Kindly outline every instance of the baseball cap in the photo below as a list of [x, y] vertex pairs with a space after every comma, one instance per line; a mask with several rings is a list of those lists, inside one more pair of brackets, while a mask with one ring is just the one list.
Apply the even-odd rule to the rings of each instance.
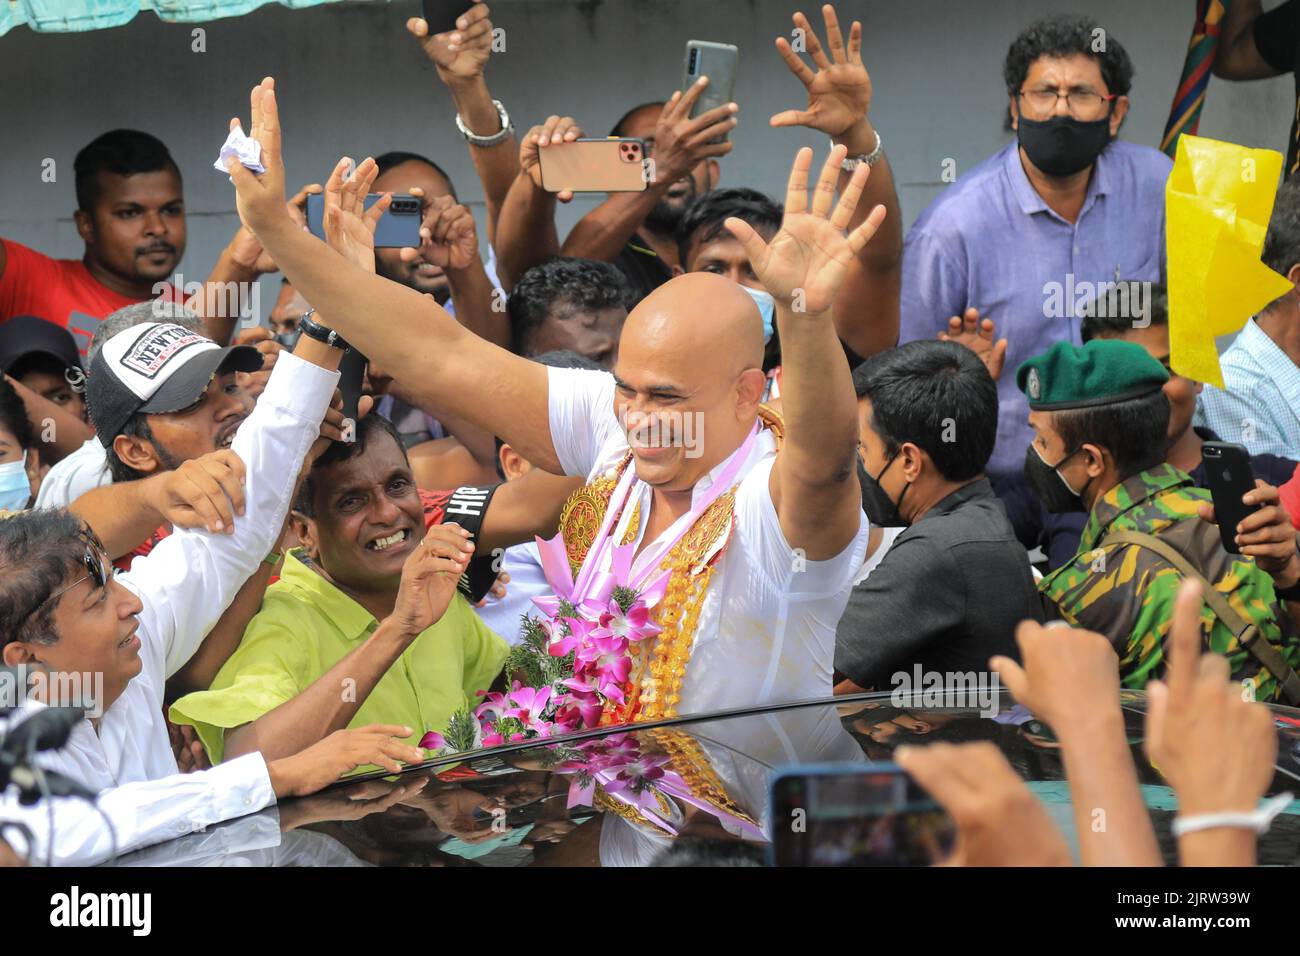
[[216, 374], [228, 372], [254, 372], [262, 367], [262, 354], [250, 346], [221, 346], [200, 334], [175, 323], [147, 323], [125, 329], [106, 341], [92, 360], [86, 387], [87, 409], [101, 443], [107, 447], [136, 413], [163, 414], [180, 411], [196, 404]]
[[49, 355], [66, 368], [80, 368], [79, 350], [75, 339], [66, 329], [52, 322], [33, 315], [20, 315], [0, 323], [0, 373], [6, 373], [23, 358], [36, 353]]

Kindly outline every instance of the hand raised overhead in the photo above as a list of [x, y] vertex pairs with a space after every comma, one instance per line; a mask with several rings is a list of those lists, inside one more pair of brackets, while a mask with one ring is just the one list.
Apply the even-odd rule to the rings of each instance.
[[788, 311], [818, 315], [828, 312], [850, 266], [884, 221], [885, 206], [877, 205], [862, 224], [846, 235], [845, 230], [857, 206], [871, 168], [859, 165], [837, 203], [834, 198], [837, 179], [848, 150], [843, 146], [833, 147], [814, 187], [811, 207], [808, 200], [808, 183], [813, 151], [806, 147], [798, 151], [791, 170], [781, 228], [768, 243], [748, 224], [737, 218], [727, 218], [725, 226], [743, 244], [757, 278], [778, 303]]

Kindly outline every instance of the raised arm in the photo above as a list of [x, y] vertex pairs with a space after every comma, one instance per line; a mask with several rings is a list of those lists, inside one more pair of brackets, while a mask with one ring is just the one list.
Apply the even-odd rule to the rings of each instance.
[[[430, 35], [428, 23], [421, 18], [407, 20], [407, 30], [419, 40], [426, 55], [435, 65], [439, 77], [451, 94], [461, 121], [472, 134], [481, 137], [490, 137], [502, 131], [500, 119], [484, 77], [493, 42], [493, 28], [487, 5], [479, 0], [473, 0], [473, 5], [457, 20], [455, 32]], [[498, 222], [506, 194], [518, 170], [516, 137], [512, 134], [489, 146], [469, 144], [470, 157], [483, 187], [488, 220], [487, 233], [489, 242], [494, 244]]]
[[1254, 27], [1263, 10], [1260, 0], [1234, 0], [1228, 5], [1220, 27], [1220, 42], [1212, 69], [1213, 75], [1230, 80], [1251, 80], [1276, 76], [1281, 72], [1269, 64], [1260, 53], [1254, 40]]
[[730, 152], [734, 146], [729, 140], [717, 142], [736, 126], [737, 104], [729, 103], [705, 112], [692, 119], [689, 114], [707, 85], [707, 78], [702, 77], [684, 93], [677, 92], [665, 103], [654, 134], [653, 174], [646, 189], [642, 192], [613, 194], [579, 221], [564, 241], [562, 254], [606, 261], [614, 259], [672, 185], [693, 170], [699, 162], [720, 157]]
[[861, 499], [854, 464], [858, 435], [855, 391], [831, 318], [832, 305], [849, 268], [885, 218], [885, 208], [876, 205], [861, 225], [846, 235], [844, 230], [855, 211], [870, 170], [860, 165], [832, 211], [836, 181], [847, 150], [842, 146], [833, 147], [814, 189], [810, 209], [807, 192], [813, 151], [806, 147], [798, 152], [791, 171], [781, 229], [768, 244], [745, 222], [731, 217], [725, 225], [745, 247], [756, 276], [775, 300], [783, 366], [782, 401], [787, 430], [785, 444], [772, 469], [771, 494], [788, 544], [803, 549], [808, 560], [825, 560], [840, 554], [859, 530]]
[[38, 439], [41, 462], [46, 465], [54, 464], [78, 449], [88, 439], [94, 436], [94, 429], [55, 403], [45, 398], [6, 374], [5, 379], [23, 401], [27, 417]]
[[[787, 110], [770, 117], [772, 127], [804, 126], [830, 136], [834, 145], [845, 145], [850, 157], [872, 155], [880, 139], [868, 117], [872, 96], [872, 82], [861, 57], [862, 29], [860, 22], [853, 21], [846, 46], [833, 6], [822, 7], [828, 43], [824, 50], [804, 13], [793, 14], [794, 25], [804, 33], [815, 71], [807, 66], [783, 36], [775, 44], [787, 66], [806, 89], [809, 104], [802, 110]], [[878, 204], [884, 206], [887, 216], [872, 240], [854, 257], [832, 309], [837, 334], [855, 353], [865, 357], [895, 346], [898, 340], [903, 230], [897, 194], [889, 162], [882, 152], [871, 168], [871, 174], [858, 206], [845, 228], [855, 230]], [[841, 192], [850, 186], [851, 173], [840, 171], [838, 187]]]
[[569, 202], [573, 194], [567, 189], [555, 195], [542, 188], [539, 162], [540, 150], [581, 138], [582, 132], [571, 117], [552, 115], [542, 124], [532, 127], [524, 136], [520, 146], [519, 171], [506, 196], [494, 243], [497, 259], [497, 276], [506, 290], [510, 292], [527, 269], [559, 254], [560, 246], [554, 217], [557, 201]]
[[458, 414], [508, 441], [530, 460], [551, 471], [561, 471], [549, 430], [546, 367], [515, 356], [466, 330], [428, 297], [367, 272], [327, 245], [296, 228], [283, 206], [284, 168], [280, 150], [280, 128], [273, 81], [269, 77], [253, 90], [256, 117], [251, 134], [260, 141], [266, 173], [257, 175], [231, 160], [239, 212], [290, 280], [344, 338], [419, 395], [423, 403]]

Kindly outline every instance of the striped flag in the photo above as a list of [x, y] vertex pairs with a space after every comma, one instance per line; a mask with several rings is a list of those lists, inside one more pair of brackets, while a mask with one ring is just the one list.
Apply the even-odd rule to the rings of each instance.
[[1197, 0], [1197, 16], [1184, 65], [1160, 148], [1172, 158], [1175, 154], [1178, 137], [1183, 133], [1196, 133], [1208, 83], [1219, 40], [1221, 24], [1230, 0]]

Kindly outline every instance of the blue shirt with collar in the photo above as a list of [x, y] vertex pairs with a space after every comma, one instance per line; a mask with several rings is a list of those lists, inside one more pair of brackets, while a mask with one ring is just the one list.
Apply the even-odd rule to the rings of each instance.
[[1300, 368], [1251, 318], [1220, 358], [1225, 390], [1207, 385], [1199, 396], [1195, 421], [1224, 436], [1226, 440], [1244, 445], [1252, 455], [1274, 455], [1290, 459], [1300, 459]]
[[1158, 281], [1163, 277], [1164, 227], [1164, 185], [1173, 163], [1156, 149], [1114, 139], [1098, 157], [1077, 222], [1072, 224], [1051, 210], [1029, 181], [1015, 141], [962, 175], [926, 208], [908, 233], [903, 254], [900, 342], [934, 338], [947, 328], [947, 320], [971, 307], [996, 323], [997, 336], [1008, 338], [1006, 365], [998, 382], [999, 416], [997, 444], [986, 471], [997, 486], [1001, 479], [1019, 479], [1030, 438], [1027, 401], [1014, 383], [1017, 365], [1064, 339], [1080, 345], [1080, 306], [1099, 292], [1097, 284], [1126, 280]]

